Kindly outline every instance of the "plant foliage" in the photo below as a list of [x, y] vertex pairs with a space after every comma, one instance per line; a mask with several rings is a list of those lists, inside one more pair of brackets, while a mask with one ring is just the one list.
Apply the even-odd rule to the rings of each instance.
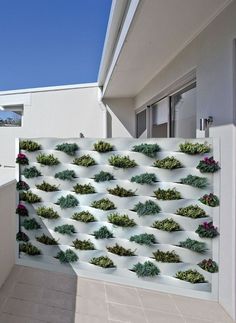
[[35, 246], [28, 242], [26, 243], [20, 243], [19, 248], [20, 252], [23, 252], [29, 255], [33, 255], [32, 256], [36, 255], [40, 255], [41, 253], [40, 249], [39, 249]]
[[59, 158], [54, 157], [54, 155], [52, 154], [47, 155], [45, 154], [39, 154], [36, 158], [37, 162], [43, 165], [52, 166], [57, 165], [61, 162], [57, 159]]
[[202, 224], [200, 224], [195, 232], [199, 235], [200, 238], [213, 238], [219, 235], [217, 228], [213, 225], [213, 222], [205, 222]]
[[58, 243], [55, 239], [48, 236], [44, 234], [43, 234], [40, 236], [36, 237], [36, 240], [41, 243], [47, 245], [58, 245]]
[[94, 178], [95, 182], [102, 182], [107, 181], [114, 180], [114, 176], [110, 173], [108, 172], [100, 171], [99, 173], [94, 175]]
[[197, 205], [189, 205], [189, 206], [181, 208], [179, 208], [176, 212], [177, 215], [179, 215], [195, 219], [197, 218], [206, 217], [207, 215], [205, 211]]
[[78, 201], [73, 195], [69, 194], [64, 197], [63, 196], [58, 199], [57, 203], [62, 209], [67, 208], [73, 208], [77, 206], [78, 206], [79, 202]]
[[29, 241], [29, 237], [24, 232], [20, 231], [16, 234], [16, 240], [19, 241], [28, 242]]
[[111, 246], [107, 247], [107, 250], [110, 252], [120, 256], [135, 256], [135, 251], [130, 250], [132, 249], [127, 249], [121, 246], [116, 243], [114, 246]]
[[153, 277], [159, 274], [160, 272], [159, 268], [154, 264], [150, 261], [147, 261], [143, 263], [143, 264], [139, 262], [133, 266], [132, 271], [134, 271], [138, 277]]
[[71, 219], [78, 221], [85, 222], [83, 223], [95, 222], [96, 220], [94, 216], [88, 211], [80, 211], [82, 212], [77, 212], [72, 215]]
[[74, 171], [75, 170], [65, 170], [60, 172], [59, 172], [55, 174], [55, 178], [59, 178], [61, 180], [65, 180], [72, 181], [75, 177], [76, 179], [76, 175]]
[[215, 273], [218, 272], [218, 266], [216, 262], [211, 259], [205, 259], [203, 260], [199, 263], [198, 264], [202, 269], [211, 273]]
[[181, 262], [179, 255], [176, 254], [174, 250], [170, 251], [166, 251], [166, 252], [159, 250], [155, 251], [157, 252], [153, 252], [153, 255], [156, 261], [166, 263], [177, 263]]
[[16, 188], [18, 191], [23, 190], [29, 190], [30, 186], [29, 188], [29, 185], [24, 181], [21, 180], [17, 182], [16, 187]]
[[135, 242], [141, 245], [145, 245], [149, 246], [156, 243], [155, 235], [151, 234], [144, 233], [142, 234], [131, 236], [129, 240], [132, 242]]
[[76, 152], [79, 148], [77, 144], [75, 143], [61, 143], [63, 144], [59, 144], [56, 146], [56, 150], [61, 151], [69, 155], [70, 156], [75, 156]]
[[188, 154], [192, 155], [199, 154], [209, 153], [210, 151], [210, 146], [206, 143], [196, 143], [186, 142], [179, 145], [180, 151], [185, 153]]
[[220, 168], [219, 164], [212, 158], [214, 157], [207, 158], [209, 157], [205, 157], [204, 159], [200, 161], [196, 168], [200, 170], [201, 173], [213, 173], [219, 170]]
[[156, 160], [153, 165], [155, 167], [160, 168], [173, 170], [174, 169], [182, 168], [183, 166], [180, 161], [176, 159], [176, 158], [172, 156], [173, 157], [167, 157], [161, 160]]
[[132, 227], [136, 225], [135, 221], [134, 220], [129, 218], [128, 215], [120, 215], [117, 213], [113, 213], [115, 214], [110, 214], [108, 217], [108, 221], [116, 226], [125, 227]]
[[176, 273], [175, 277], [178, 279], [186, 281], [193, 284], [199, 283], [203, 283], [206, 282], [204, 276], [201, 274], [196, 270], [190, 270], [192, 269], [185, 271], [180, 271]]
[[197, 176], [189, 175], [187, 177], [183, 178], [180, 179], [181, 183], [184, 184], [192, 186], [198, 188], [204, 188], [208, 185], [208, 181], [207, 178]]
[[36, 187], [40, 190], [47, 192], [52, 192], [60, 190], [58, 188], [58, 186], [54, 185], [52, 185], [44, 181], [42, 182], [44, 183], [36, 185]]
[[175, 231], [180, 231], [181, 229], [180, 225], [172, 219], [170, 217], [169, 219], [165, 219], [161, 221], [155, 221], [152, 226], [153, 228], [161, 230], [170, 232]]
[[27, 208], [22, 204], [18, 204], [17, 208], [16, 209], [16, 214], [20, 215], [21, 216], [28, 216], [29, 214]]
[[176, 190], [174, 187], [174, 189], [170, 189], [164, 190], [166, 189], [161, 189], [159, 188], [158, 190], [154, 191], [155, 197], [160, 200], [177, 200], [182, 198], [181, 195], [181, 193]]
[[23, 170], [22, 175], [26, 177], [27, 179], [41, 176], [40, 170], [39, 172], [35, 166], [31, 166], [33, 167], [26, 168]]
[[80, 194], [91, 194], [96, 193], [95, 189], [90, 183], [88, 184], [83, 184], [85, 185], [80, 184], [76, 184], [73, 188], [75, 192], [75, 193]]
[[30, 191], [26, 191], [28, 192], [20, 192], [20, 200], [22, 200], [32, 204], [34, 203], [41, 202], [41, 197], [40, 197], [36, 194], [35, 194]]
[[133, 151], [142, 153], [147, 156], [152, 158], [156, 156], [156, 154], [160, 149], [160, 147], [156, 144], [152, 144], [142, 143], [144, 144], [136, 145], [134, 146], [132, 150]]
[[94, 235], [96, 239], [106, 239], [113, 238], [113, 234], [110, 232], [106, 226], [102, 226], [99, 230], [93, 232]]
[[137, 213], [139, 216], [152, 215], [160, 212], [161, 209], [160, 208], [156, 203], [150, 200], [146, 201], [144, 203], [140, 202], [135, 205], [133, 211], [137, 212]]
[[107, 198], [104, 198], [99, 200], [91, 202], [91, 207], [92, 207], [103, 210], [109, 210], [116, 209], [115, 204]]
[[21, 153], [20, 153], [17, 155], [16, 162], [17, 163], [20, 165], [29, 165], [29, 161], [26, 155]]
[[41, 149], [41, 145], [38, 144], [38, 143], [31, 140], [22, 140], [24, 141], [20, 141], [19, 145], [20, 149], [25, 150], [30, 152], [39, 150]]
[[125, 188], [121, 187], [118, 185], [117, 184], [115, 188], [113, 188], [107, 189], [108, 192], [113, 195], [121, 197], [128, 197], [136, 195], [134, 194], [136, 193], [131, 190], [126, 190]]
[[88, 239], [89, 240], [81, 240], [77, 239], [72, 242], [73, 243], [73, 247], [76, 249], [83, 250], [94, 250], [95, 248], [94, 244]]
[[198, 200], [201, 202], [206, 205], [213, 207], [219, 206], [219, 200], [217, 196], [211, 193], [210, 194], [206, 194]]
[[22, 224], [23, 227], [27, 230], [36, 230], [41, 228], [41, 225], [33, 218], [31, 219], [25, 219]]
[[65, 250], [67, 251], [59, 251], [56, 257], [55, 258], [59, 260], [62, 263], [70, 263], [75, 262], [79, 259], [75, 252], [73, 250], [69, 249]]
[[54, 228], [54, 231], [64, 235], [64, 234], [71, 235], [75, 233], [76, 233], [75, 228], [73, 225], [65, 224], [64, 225], [58, 226]]
[[129, 156], [124, 156], [114, 155], [110, 157], [109, 160], [108, 159], [110, 165], [114, 166], [114, 167], [127, 169], [128, 168], [132, 168], [138, 165], [136, 163], [133, 159], [132, 161]]
[[185, 241], [181, 241], [179, 245], [181, 247], [189, 249], [195, 252], [202, 253], [206, 252], [207, 248], [206, 249], [206, 244], [204, 242], [200, 242], [196, 240], [193, 240], [189, 238], [188, 237]]
[[37, 208], [36, 212], [38, 216], [40, 216], [44, 218], [51, 219], [57, 219], [59, 218], [59, 214], [50, 207], [46, 207], [42, 206], [42, 207]]
[[113, 146], [110, 143], [102, 141], [98, 141], [98, 142], [94, 144], [94, 150], [98, 152], [103, 153], [108, 152], [113, 150]]
[[94, 265], [99, 266], [103, 268], [114, 268], [115, 266], [112, 260], [106, 256], [101, 256], [99, 257], [95, 257], [90, 260], [90, 263]]
[[90, 156], [88, 155], [83, 155], [83, 156], [76, 158], [73, 160], [73, 164], [78, 165], [76, 166], [81, 166], [88, 167], [92, 166], [96, 164], [95, 160]]
[[156, 176], [154, 173], [142, 173], [144, 174], [137, 175], [132, 177], [130, 181], [133, 182], [143, 185], [144, 184], [150, 184], [148, 185], [152, 184], [157, 181]]

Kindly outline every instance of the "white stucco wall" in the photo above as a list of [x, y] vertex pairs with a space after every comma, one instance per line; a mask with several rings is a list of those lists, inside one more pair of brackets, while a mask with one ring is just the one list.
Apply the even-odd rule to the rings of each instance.
[[98, 102], [98, 87], [95, 86], [70, 89], [50, 90], [46, 90], [36, 92], [9, 94], [0, 94], [0, 104], [25, 103], [24, 109], [23, 126], [15, 128], [0, 127], [0, 164], [5, 165], [14, 165], [15, 159], [15, 138], [20, 137], [79, 137], [81, 132], [86, 137], [103, 137], [104, 112]]

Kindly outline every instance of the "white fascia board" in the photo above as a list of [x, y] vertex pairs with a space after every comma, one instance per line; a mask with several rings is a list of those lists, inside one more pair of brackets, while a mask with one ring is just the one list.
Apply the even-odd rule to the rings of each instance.
[[103, 49], [102, 56], [99, 69], [98, 78], [98, 82], [99, 86], [103, 85], [106, 77], [106, 73], [109, 67], [114, 49], [116, 45], [117, 39], [119, 33], [125, 12], [128, 4], [128, 0], [112, 0], [112, 3], [108, 22], [106, 34]]
[[113, 72], [118, 59], [125, 42], [128, 32], [134, 17], [137, 9], [140, 2], [140, 0], [132, 0], [129, 7], [123, 26], [116, 48], [114, 52], [113, 58], [107, 73], [105, 81], [103, 85], [103, 96], [104, 96], [108, 84]]
[[98, 87], [98, 83], [96, 82], [94, 83], [90, 83], [74, 84], [70, 85], [54, 86], [47, 87], [31, 88], [15, 90], [0, 91], [0, 96], [3, 95], [21, 94], [26, 93], [41, 92], [54, 91], [67, 90], [83, 88]]

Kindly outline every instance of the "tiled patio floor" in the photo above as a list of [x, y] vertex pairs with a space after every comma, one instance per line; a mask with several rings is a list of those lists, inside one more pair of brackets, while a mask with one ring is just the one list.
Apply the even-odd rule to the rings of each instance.
[[217, 323], [226, 323], [233, 322], [221, 307], [216, 303], [156, 292], [98, 281], [81, 278], [65, 274], [51, 272], [44, 270], [36, 269], [20, 266], [15, 266], [7, 280], [0, 290], [0, 323], [38, 323], [42, 322], [59, 323], [112, 323], [119, 322], [142, 323], [208, 323], [212, 322]]

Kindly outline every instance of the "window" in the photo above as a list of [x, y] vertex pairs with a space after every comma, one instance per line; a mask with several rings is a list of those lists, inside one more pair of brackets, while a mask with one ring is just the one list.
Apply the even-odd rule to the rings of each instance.
[[164, 138], [168, 137], [169, 131], [169, 97], [167, 97], [163, 99], [162, 100], [155, 103], [151, 106], [151, 131], [150, 136], [156, 138]]
[[143, 136], [145, 137], [146, 135], [146, 109], [136, 114], [136, 137], [139, 138]]
[[22, 125], [23, 109], [23, 105], [10, 105], [8, 106], [0, 106], [0, 127], [21, 127]]

